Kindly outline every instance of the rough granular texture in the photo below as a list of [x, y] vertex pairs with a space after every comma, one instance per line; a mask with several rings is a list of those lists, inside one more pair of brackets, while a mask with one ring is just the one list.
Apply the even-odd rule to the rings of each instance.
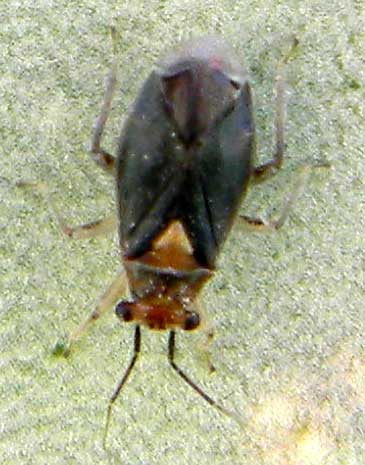
[[[365, 427], [364, 278], [364, 185], [365, 159], [364, 100], [364, 7], [360, 2], [311, 0], [304, 2], [205, 1], [95, 2], [18, 2], [10, 0], [1, 4], [0, 113], [1, 128], [0, 185], [0, 310], [1, 314], [0, 427], [0, 463], [5, 464], [106, 464], [277, 465], [359, 464], [365, 461], [363, 433]], [[219, 271], [205, 292], [205, 302], [218, 333], [210, 351], [217, 372], [211, 377], [198, 346], [205, 341], [198, 333], [177, 335], [177, 361], [204, 390], [246, 418], [243, 429], [208, 406], [173, 373], [166, 361], [166, 335], [144, 331], [141, 361], [113, 410], [108, 454], [101, 448], [107, 402], [131, 355], [133, 331], [129, 325], [121, 325], [111, 311], [78, 345], [68, 360], [53, 358], [51, 348], [83, 319], [120, 268], [116, 237], [74, 241], [62, 235], [43, 198], [15, 187], [19, 179], [48, 182], [55, 204], [71, 225], [94, 220], [114, 210], [114, 183], [92, 164], [87, 152], [93, 122], [101, 104], [104, 78], [111, 63], [109, 27], [113, 21], [121, 37], [118, 45], [120, 88], [108, 126], [104, 146], [115, 153], [117, 137], [128, 108], [159, 54], [184, 37], [209, 33], [221, 34], [235, 48], [250, 72], [255, 94], [259, 161], [270, 158], [273, 149], [274, 85], [275, 67], [295, 36], [301, 41], [296, 54], [286, 68], [287, 84], [286, 163], [276, 179], [250, 190], [241, 214], [276, 214], [295, 181], [295, 169], [303, 163], [332, 162], [331, 170], [314, 170], [304, 194], [298, 201], [286, 225], [276, 234], [262, 235], [235, 228], [221, 255]]]

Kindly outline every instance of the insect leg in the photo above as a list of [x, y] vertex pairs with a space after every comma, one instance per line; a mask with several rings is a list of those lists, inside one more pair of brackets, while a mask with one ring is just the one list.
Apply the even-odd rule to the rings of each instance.
[[94, 124], [91, 146], [91, 152], [93, 156], [93, 160], [109, 174], [114, 174], [115, 168], [115, 158], [101, 147], [101, 141], [105, 125], [110, 113], [111, 105], [117, 81], [116, 74], [117, 76], [117, 67], [116, 44], [117, 36], [115, 28], [113, 26], [111, 30], [113, 53], [112, 65], [106, 80], [106, 85], [101, 110]]
[[295, 51], [299, 43], [297, 39], [295, 38], [290, 50], [278, 64], [276, 76], [276, 104], [275, 125], [276, 147], [273, 159], [255, 168], [253, 175], [253, 182], [259, 183], [276, 174], [281, 167], [283, 163], [285, 145], [284, 140], [285, 107], [285, 102], [284, 89], [285, 85], [283, 73], [284, 67]]
[[141, 340], [141, 336], [140, 327], [137, 325], [135, 329], [134, 342], [134, 352], [129, 364], [121, 380], [118, 384], [113, 393], [109, 401], [107, 412], [106, 421], [104, 430], [103, 443], [103, 447], [106, 448], [106, 441], [109, 428], [113, 404], [119, 395], [121, 390], [125, 384], [128, 379], [131, 372], [136, 362], [140, 352]]
[[[276, 150], [273, 159], [255, 168], [253, 173], [252, 182], [259, 183], [276, 174], [281, 167], [283, 162], [284, 152], [285, 147], [284, 138], [285, 105], [284, 90], [284, 80], [283, 73], [284, 67], [295, 52], [299, 42], [295, 37], [290, 50], [279, 63], [277, 68], [276, 83], [276, 110], [275, 121], [276, 143]], [[305, 188], [311, 169], [320, 167], [329, 167], [328, 163], [325, 162], [320, 164], [312, 166], [304, 164], [297, 169], [299, 175], [296, 183], [292, 191], [286, 200], [282, 208], [279, 216], [277, 220], [269, 220], [241, 215], [240, 219], [251, 229], [266, 231], [267, 230], [278, 229], [283, 225], [294, 205], [303, 192]]]
[[249, 228], [258, 230], [262, 230], [264, 232], [267, 230], [277, 230], [282, 227], [294, 205], [302, 194], [306, 186], [311, 169], [309, 165], [303, 165], [298, 169], [299, 175], [296, 184], [284, 203], [281, 209], [281, 212], [277, 220], [271, 219], [265, 219], [241, 215], [240, 218]]
[[114, 214], [92, 222], [72, 227], [66, 225], [63, 220], [59, 220], [62, 229], [64, 233], [70, 237], [77, 239], [81, 239], [95, 237], [105, 235], [116, 230], [117, 224], [117, 219]]
[[240, 218], [249, 228], [263, 231], [272, 230], [277, 230], [283, 226], [298, 199], [303, 193], [307, 184], [311, 171], [318, 168], [329, 168], [330, 166], [328, 162], [324, 162], [313, 166], [306, 164], [301, 165], [296, 171], [298, 173], [296, 182], [294, 187], [288, 196], [280, 210], [279, 216], [276, 220], [272, 219], [266, 219], [251, 217], [240, 214]]
[[63, 233], [70, 237], [77, 239], [81, 239], [94, 237], [107, 234], [116, 230], [117, 223], [117, 219], [115, 214], [103, 218], [92, 222], [72, 227], [67, 224], [52, 200], [48, 185], [42, 182], [36, 183], [20, 181], [16, 185], [21, 188], [30, 189], [43, 195], [47, 203], [49, 208], [55, 217]]
[[194, 302], [198, 315], [199, 314], [201, 321], [199, 328], [199, 330], [203, 332], [205, 336], [204, 342], [198, 345], [198, 351], [202, 354], [204, 361], [208, 366], [209, 372], [211, 373], [215, 372], [215, 368], [210, 359], [209, 347], [213, 340], [214, 336], [214, 325], [209, 317], [204, 304], [199, 297]]
[[100, 298], [95, 308], [88, 316], [70, 335], [66, 344], [59, 342], [53, 352], [58, 355], [61, 354], [65, 356], [68, 356], [73, 345], [88, 328], [98, 319], [112, 307], [121, 296], [125, 296], [128, 288], [126, 274], [124, 269], [116, 278], [105, 292]]

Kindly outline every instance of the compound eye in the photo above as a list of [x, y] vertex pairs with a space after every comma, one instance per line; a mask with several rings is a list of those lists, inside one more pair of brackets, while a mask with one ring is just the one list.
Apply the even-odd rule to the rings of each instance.
[[121, 301], [123, 302], [119, 302], [115, 308], [115, 312], [118, 317], [119, 318], [125, 322], [128, 322], [133, 320], [133, 316], [131, 308], [130, 309], [131, 302]]
[[191, 312], [187, 313], [187, 314], [184, 326], [184, 329], [190, 331], [188, 330], [193, 330], [197, 328], [199, 326], [200, 322], [200, 317], [198, 313], [193, 312], [189, 313]]

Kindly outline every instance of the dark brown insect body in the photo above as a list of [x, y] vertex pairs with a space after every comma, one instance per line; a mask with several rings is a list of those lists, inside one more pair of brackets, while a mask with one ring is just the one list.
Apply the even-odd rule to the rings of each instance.
[[196, 296], [214, 271], [217, 256], [231, 226], [252, 172], [254, 133], [250, 88], [244, 71], [235, 59], [231, 49], [223, 42], [215, 38], [204, 38], [184, 45], [177, 53], [166, 58], [147, 80], [126, 123], [120, 143], [117, 164], [117, 180], [120, 240], [124, 264], [133, 301], [120, 303], [116, 312], [123, 320], [141, 322], [153, 329], [181, 328], [190, 330], [198, 327], [200, 318], [195, 307]]

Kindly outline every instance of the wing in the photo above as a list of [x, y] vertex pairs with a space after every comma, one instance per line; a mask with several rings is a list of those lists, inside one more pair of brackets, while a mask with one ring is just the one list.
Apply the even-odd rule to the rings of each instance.
[[121, 246], [126, 257], [135, 258], [147, 251], [153, 238], [166, 227], [171, 219], [181, 219], [193, 247], [194, 254], [200, 265], [214, 268], [216, 256], [230, 229], [251, 174], [251, 166], [254, 149], [254, 132], [250, 86], [246, 81], [239, 84], [233, 81], [221, 70], [197, 59], [176, 63], [163, 73], [153, 72], [144, 85], [124, 129], [119, 146], [117, 168], [117, 184]]
[[251, 92], [248, 82], [243, 87], [232, 110], [221, 119], [217, 123], [211, 131], [197, 158], [199, 162], [195, 166], [187, 180], [181, 195], [183, 205], [181, 209], [184, 216], [184, 223], [190, 237], [196, 258], [202, 266], [213, 266], [217, 255], [230, 230], [246, 190], [252, 170], [253, 156], [255, 152], [255, 139], [252, 112]]
[[181, 190], [184, 176], [181, 167], [183, 160], [182, 153], [180, 153], [174, 135], [175, 128], [164, 108], [159, 76], [153, 72], [144, 85], [136, 102], [133, 110], [127, 121], [120, 139], [117, 162], [117, 195], [120, 223], [119, 232], [122, 249], [127, 257], [135, 257], [144, 253], [155, 236], [166, 227], [169, 214]]

